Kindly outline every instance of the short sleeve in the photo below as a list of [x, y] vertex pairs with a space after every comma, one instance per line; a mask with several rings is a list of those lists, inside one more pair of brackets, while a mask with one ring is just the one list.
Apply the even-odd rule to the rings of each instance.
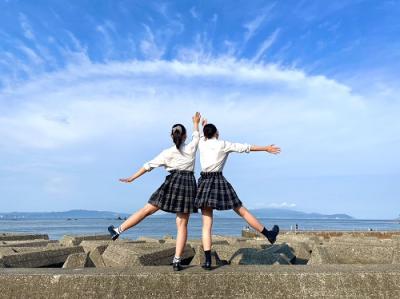
[[234, 152], [243, 153], [249, 153], [251, 145], [247, 144], [235, 143], [227, 142], [229, 141], [224, 141], [223, 144], [223, 151], [226, 153]]
[[166, 162], [166, 152], [164, 151], [157, 156], [153, 159], [145, 163], [143, 166], [147, 171], [151, 171], [153, 169], [157, 167], [165, 166]]

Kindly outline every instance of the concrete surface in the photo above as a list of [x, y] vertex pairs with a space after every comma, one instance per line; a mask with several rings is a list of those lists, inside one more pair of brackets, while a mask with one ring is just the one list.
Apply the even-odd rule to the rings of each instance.
[[205, 271], [198, 267], [190, 267], [180, 272], [172, 272], [171, 267], [143, 267], [128, 269], [98, 269], [94, 268], [76, 269], [0, 269], [0, 298], [153, 298], [400, 298], [400, 268], [394, 265], [321, 265], [313, 266], [223, 266], [211, 271]]

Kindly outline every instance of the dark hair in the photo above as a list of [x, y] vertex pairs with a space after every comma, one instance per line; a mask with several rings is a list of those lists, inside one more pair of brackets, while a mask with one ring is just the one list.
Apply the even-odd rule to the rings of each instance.
[[172, 128], [171, 134], [173, 141], [176, 146], [176, 147], [179, 151], [181, 144], [182, 146], [184, 139], [185, 134], [186, 136], [186, 128], [181, 124], [174, 124]]
[[217, 129], [215, 125], [211, 124], [206, 124], [203, 129], [203, 133], [206, 138], [209, 139], [213, 138], [216, 133], [217, 133]]

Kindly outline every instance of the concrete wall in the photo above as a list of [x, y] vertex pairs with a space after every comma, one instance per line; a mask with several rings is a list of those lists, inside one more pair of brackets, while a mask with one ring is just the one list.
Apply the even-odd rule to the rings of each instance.
[[128, 269], [101, 269], [89, 268], [77, 270], [61, 269], [0, 269], [0, 298], [211, 298], [321, 298], [325, 297], [338, 298], [400, 298], [400, 267], [393, 265], [320, 265], [316, 266], [223, 266], [211, 272], [205, 271], [198, 267], [193, 267], [181, 272], [173, 273], [170, 267], [143, 267]]

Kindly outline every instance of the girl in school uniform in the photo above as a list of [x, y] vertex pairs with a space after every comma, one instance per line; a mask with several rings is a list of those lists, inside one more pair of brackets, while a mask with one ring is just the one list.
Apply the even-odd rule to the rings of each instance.
[[202, 267], [207, 270], [211, 270], [211, 234], [213, 219], [213, 209], [226, 210], [233, 209], [237, 214], [245, 219], [251, 227], [263, 234], [269, 241], [273, 245], [279, 232], [279, 227], [275, 224], [271, 230], [267, 230], [243, 205], [232, 186], [222, 174], [223, 169], [229, 154], [233, 152], [244, 153], [248, 153], [251, 151], [264, 151], [273, 154], [279, 154], [280, 148], [273, 145], [267, 146], [258, 146], [246, 144], [234, 143], [217, 139], [219, 135], [217, 128], [212, 124], [207, 124], [207, 120], [203, 120], [203, 131], [204, 137], [201, 138], [199, 143], [200, 159], [202, 172], [198, 182], [198, 189], [195, 204], [196, 208], [200, 208], [202, 212], [202, 220], [203, 222], [202, 235], [203, 248], [205, 253], [205, 263]]
[[176, 213], [177, 235], [175, 256], [173, 260], [173, 268], [176, 272], [181, 270], [181, 258], [187, 239], [187, 226], [190, 213], [194, 213], [198, 211], [194, 205], [194, 201], [196, 194], [196, 181], [194, 175], [194, 166], [196, 153], [200, 137], [199, 132], [200, 113], [196, 112], [192, 119], [194, 127], [191, 143], [184, 144], [186, 137], [186, 128], [181, 124], [176, 124], [172, 127], [171, 134], [174, 145], [163, 151], [152, 160], [146, 163], [134, 174], [128, 178], [120, 179], [121, 182], [130, 183], [154, 168], [163, 166], [170, 173], [166, 178], [163, 184], [153, 193], [148, 202], [144, 207], [132, 215], [124, 222], [119, 227], [109, 226], [108, 230], [113, 240], [117, 239], [121, 233], [136, 225], [148, 216], [154, 213], [160, 209], [167, 212]]

